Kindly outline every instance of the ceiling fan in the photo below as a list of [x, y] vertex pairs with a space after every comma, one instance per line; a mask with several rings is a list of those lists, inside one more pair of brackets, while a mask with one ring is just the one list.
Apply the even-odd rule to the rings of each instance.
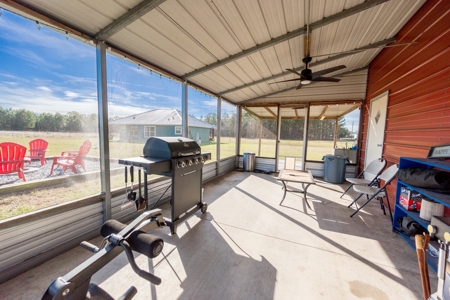
[[296, 88], [297, 89], [301, 89], [302, 85], [306, 85], [316, 81], [329, 82], [339, 82], [341, 79], [331, 77], [327, 77], [321, 76], [329, 73], [346, 68], [346, 66], [342, 65], [326, 69], [319, 71], [313, 73], [308, 67], [308, 66], [312, 59], [311, 56], [307, 56], [302, 59], [305, 65], [305, 67], [300, 73], [292, 69], [286, 69], [286, 70], [299, 76], [299, 78], [274, 82], [268, 84], [272, 84], [284, 82], [288, 82], [300, 80], [300, 82]]
[[[303, 85], [309, 84], [313, 81], [318, 81], [339, 82], [340, 79], [328, 77], [323, 77], [323, 75], [345, 68], [346, 66], [342, 65], [316, 72], [312, 73], [308, 66], [312, 59], [312, 58], [309, 54], [309, 49], [304, 49], [307, 51], [308, 55], [302, 59], [302, 60], [305, 65], [305, 69], [300, 73], [293, 69], [286, 69], [286, 70], [299, 76], [299, 78], [288, 80], [273, 82], [268, 84], [273, 84], [277, 83], [294, 81], [301, 80], [297, 88], [298, 90]], [[362, 48], [337, 53], [333, 53], [318, 55], [313, 55], [316, 57], [339, 55], [349, 53], [359, 53], [368, 50], [378, 48], [388, 48], [402, 46], [407, 46], [413, 44], [417, 44], [417, 42], [409, 42], [405, 43], [390, 45], [366, 46]], [[310, 46], [310, 40], [308, 40], [307, 45]], [[307, 39], [310, 39], [310, 35]]]
[[313, 73], [309, 67], [309, 63], [311, 62], [312, 58], [310, 54], [311, 40], [311, 36], [309, 28], [310, 6], [310, 0], [305, 2], [305, 19], [307, 20], [306, 25], [306, 33], [305, 37], [304, 50], [304, 57], [302, 60], [305, 65], [305, 67], [300, 73], [293, 69], [285, 69], [288, 71], [299, 76], [298, 78], [288, 80], [273, 82], [268, 84], [272, 84], [284, 82], [288, 82], [300, 80], [300, 81], [296, 88], [298, 91], [303, 85], [307, 85], [314, 81], [331, 82], [339, 82], [341, 79], [321, 76], [329, 73], [346, 68], [346, 66], [342, 65], [326, 69], [319, 71]]

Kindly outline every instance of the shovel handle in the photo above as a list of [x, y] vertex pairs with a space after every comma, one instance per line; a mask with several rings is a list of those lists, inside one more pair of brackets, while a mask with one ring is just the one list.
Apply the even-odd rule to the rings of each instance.
[[128, 169], [125, 165], [125, 184], [127, 184], [128, 170]]
[[130, 175], [131, 183], [135, 182], [134, 181], [134, 167], [132, 166], [130, 166]]
[[138, 172], [138, 181], [139, 193], [139, 197], [141, 193], [140, 188], [141, 190], [141, 169], [139, 169]]

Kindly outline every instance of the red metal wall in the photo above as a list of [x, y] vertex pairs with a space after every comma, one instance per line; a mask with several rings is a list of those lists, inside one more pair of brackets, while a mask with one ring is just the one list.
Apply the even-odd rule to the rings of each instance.
[[[365, 151], [368, 125], [368, 113], [371, 100], [389, 89], [388, 108], [383, 156], [388, 161], [388, 166], [394, 163], [398, 163], [401, 156], [410, 157], [426, 157], [431, 146], [446, 144], [450, 144], [450, 0], [428, 0], [416, 14], [401, 30], [397, 36], [397, 43], [417, 42], [417, 44], [401, 47], [385, 48], [374, 60], [370, 65], [369, 70], [366, 104], [363, 127], [361, 161], [364, 166]], [[395, 195], [396, 182], [388, 188], [389, 198], [393, 200]]]

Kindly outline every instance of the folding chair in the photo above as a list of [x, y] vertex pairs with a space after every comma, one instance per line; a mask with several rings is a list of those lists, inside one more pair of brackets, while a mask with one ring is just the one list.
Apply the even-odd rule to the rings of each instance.
[[291, 170], [295, 170], [296, 158], [294, 157], [285, 157], [285, 162], [284, 169]]
[[341, 199], [353, 185], [363, 185], [372, 186], [376, 184], [377, 186], [378, 182], [377, 178], [386, 165], [386, 160], [382, 158], [377, 158], [379, 159], [374, 160], [368, 164], [364, 170], [355, 178], [346, 178], [346, 181], [350, 183], [350, 185], [344, 192], [340, 197]]
[[[351, 216], [352, 217], [364, 207], [368, 203], [373, 199], [377, 197], [380, 201], [380, 204], [384, 214], [385, 214], [384, 204], [382, 200], [383, 197], [386, 197], [388, 207], [391, 219], [392, 221], [392, 213], [389, 202], [388, 194], [386, 188], [396, 176], [398, 172], [398, 166], [395, 164], [385, 170], [377, 179], [384, 181], [384, 185], [381, 187], [376, 187], [360, 185], [354, 185], [353, 188], [357, 193], [366, 194], [368, 200], [356, 210]], [[359, 197], [353, 201], [348, 207], [355, 203], [359, 198]]]

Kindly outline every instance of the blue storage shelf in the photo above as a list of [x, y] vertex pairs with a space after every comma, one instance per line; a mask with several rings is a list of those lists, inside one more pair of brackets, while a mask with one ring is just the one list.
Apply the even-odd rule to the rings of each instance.
[[[409, 215], [412, 219], [419, 223], [422, 227], [427, 228], [430, 223], [430, 222], [420, 218], [420, 216], [419, 218], [420, 212], [414, 211], [409, 211], [399, 204], [396, 204], [396, 206], [406, 214], [404, 215]], [[397, 209], [397, 207], [396, 208]]]
[[[409, 185], [398, 179], [397, 185], [395, 205], [394, 210], [393, 231], [398, 233], [414, 250], [415, 248], [415, 240], [400, 231], [400, 224], [397, 223], [397, 219], [405, 216], [409, 216], [419, 224], [426, 229], [430, 223], [430, 222], [420, 218], [420, 213], [415, 211], [409, 211], [399, 204], [398, 200], [400, 195], [400, 191], [401, 187], [406, 187], [411, 190], [415, 191], [434, 201], [442, 204], [445, 206], [450, 208], [450, 194], [446, 194], [438, 193], [432, 190], [424, 189]], [[410, 168], [437, 168], [446, 171], [450, 171], [450, 162], [447, 162], [435, 159], [400, 157], [399, 169]], [[427, 251], [427, 262], [437, 273], [437, 268], [438, 258], [431, 256]]]
[[[432, 256], [427, 250], [426, 254], [426, 258], [427, 262], [434, 271], [437, 272], [438, 257], [436, 257]], [[415, 243], [414, 236], [412, 240], [411, 237], [397, 230], [396, 229], [397, 233], [415, 250]]]

